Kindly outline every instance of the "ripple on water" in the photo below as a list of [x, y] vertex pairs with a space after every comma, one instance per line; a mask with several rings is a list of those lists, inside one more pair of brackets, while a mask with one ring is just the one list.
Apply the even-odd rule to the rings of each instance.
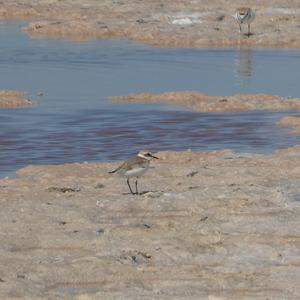
[[[268, 153], [276, 149], [291, 146], [300, 141], [298, 136], [288, 134], [288, 130], [276, 125], [277, 120], [288, 113], [279, 113], [253, 112], [234, 114], [203, 114], [186, 111], [149, 111], [86, 110], [75, 113], [43, 116], [38, 124], [36, 117], [32, 117], [33, 122], [20, 125], [20, 119], [16, 114], [11, 114], [10, 126], [3, 126], [0, 119], [0, 125], [3, 129], [0, 133], [0, 175], [5, 175], [11, 171], [29, 164], [56, 164], [70, 162], [122, 160], [135, 153], [142, 148], [147, 148], [153, 151], [170, 150], [184, 150], [191, 149], [195, 151], [207, 151], [228, 148], [238, 152], [251, 152]], [[31, 119], [25, 116], [24, 120]]]

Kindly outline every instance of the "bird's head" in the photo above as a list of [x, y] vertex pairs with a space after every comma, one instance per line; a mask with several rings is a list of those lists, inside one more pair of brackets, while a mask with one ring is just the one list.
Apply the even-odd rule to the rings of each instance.
[[238, 12], [240, 16], [245, 16], [248, 12], [249, 8], [243, 7], [241, 7], [237, 9]]
[[139, 152], [137, 156], [145, 159], [150, 160], [152, 158], [157, 159], [159, 158], [155, 156], [150, 152], [146, 150], [143, 150]]

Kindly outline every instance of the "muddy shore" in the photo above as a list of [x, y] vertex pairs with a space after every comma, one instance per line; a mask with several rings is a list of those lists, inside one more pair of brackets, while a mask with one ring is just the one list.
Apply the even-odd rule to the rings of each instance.
[[3, 108], [13, 108], [28, 107], [33, 105], [33, 103], [30, 99], [29, 101], [27, 94], [25, 92], [15, 91], [9, 91], [4, 90], [0, 91], [0, 109]]
[[245, 2], [240, 0], [204, 1], [171, 0], [141, 1], [136, 0], [127, 2], [115, 0], [96, 1], [92, 0], [81, 1], [77, 0], [53, 1], [48, 0], [14, 1], [3, 0], [0, 5], [0, 18], [4, 20], [25, 20], [30, 22], [23, 30], [36, 37], [55, 37], [79, 40], [109, 38], [126, 38], [131, 40], [161, 47], [230, 47], [234, 46], [257, 47], [300, 47], [300, 1], [277, 0], [267, 1], [248, 1], [247, 5], [253, 8], [257, 14], [252, 26], [252, 34], [249, 38], [243, 34], [239, 34], [238, 27], [232, 16], [237, 7], [244, 6]]
[[291, 128], [293, 133], [296, 134], [300, 134], [300, 119], [299, 117], [295, 117], [290, 116], [282, 118], [279, 122], [279, 125]]
[[29, 166], [18, 171], [16, 179], [4, 179], [0, 181], [1, 196], [0, 275], [0, 298], [13, 299], [19, 297], [31, 299], [124, 299], [299, 299], [300, 295], [300, 222], [299, 218], [300, 172], [299, 146], [278, 151], [271, 155], [235, 154], [228, 150], [204, 153], [182, 152], [157, 152], [159, 159], [140, 181], [141, 196], [129, 195], [125, 179], [106, 173], [120, 163], [88, 164], [69, 164], [54, 166]]
[[109, 100], [115, 102], [126, 102], [149, 103], [166, 103], [172, 105], [182, 105], [199, 112], [238, 112], [256, 110], [267, 110], [271, 111], [288, 110], [300, 110], [300, 99], [283, 97], [263, 94], [249, 95], [217, 96], [211, 96], [204, 93], [187, 91], [185, 92], [169, 92], [158, 94], [149, 93], [133, 94], [125, 96], [115, 96], [109, 97]]

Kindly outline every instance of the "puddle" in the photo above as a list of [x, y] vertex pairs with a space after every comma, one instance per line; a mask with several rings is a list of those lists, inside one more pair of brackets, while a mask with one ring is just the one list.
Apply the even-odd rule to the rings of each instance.
[[[126, 159], [142, 148], [147, 148], [153, 151], [166, 150], [215, 150], [229, 148], [239, 152], [253, 152], [268, 153], [278, 148], [284, 148], [299, 143], [300, 138], [289, 134], [289, 130], [276, 126], [276, 122], [288, 113], [255, 112], [232, 114], [203, 114], [191, 112], [183, 108], [157, 104], [122, 104], [111, 103], [105, 98], [115, 95], [126, 95], [130, 93], [192, 90], [205, 92], [211, 95], [230, 95], [238, 93], [270, 93], [276, 95], [300, 97], [300, 87], [298, 81], [298, 76], [300, 65], [300, 51], [295, 50], [209, 49], [158, 49], [121, 40], [78, 43], [52, 39], [31, 39], [19, 30], [22, 25], [14, 23], [3, 23], [0, 29], [0, 68], [0, 89], [24, 90], [34, 95], [39, 91], [45, 92], [40, 106], [30, 109], [0, 110], [0, 177], [12, 176], [17, 169], [30, 164], [56, 164], [68, 162], [99, 161]], [[291, 115], [300, 115], [297, 111]]]

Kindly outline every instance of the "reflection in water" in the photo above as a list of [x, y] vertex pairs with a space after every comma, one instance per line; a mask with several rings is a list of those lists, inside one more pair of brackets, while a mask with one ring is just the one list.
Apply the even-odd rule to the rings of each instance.
[[249, 48], [250, 49], [240, 49], [236, 51], [235, 58], [235, 75], [242, 85], [247, 85], [252, 75], [253, 71], [253, 66], [252, 68], [253, 62], [253, 50]]

